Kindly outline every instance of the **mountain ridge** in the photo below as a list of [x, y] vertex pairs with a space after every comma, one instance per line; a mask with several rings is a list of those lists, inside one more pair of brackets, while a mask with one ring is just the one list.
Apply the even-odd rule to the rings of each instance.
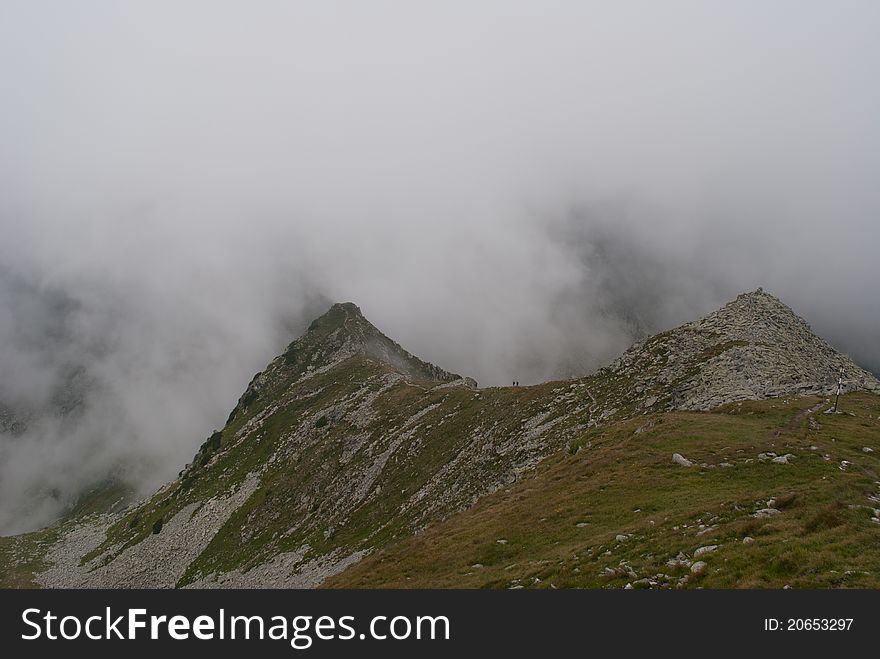
[[360, 560], [465, 510], [485, 496], [516, 483], [549, 456], [590, 447], [593, 434], [632, 418], [676, 410], [701, 410], [755, 398], [828, 394], [836, 385], [836, 368], [849, 368], [849, 387], [880, 392], [879, 382], [813, 334], [805, 322], [774, 297], [760, 290], [741, 296], [712, 314], [636, 344], [609, 366], [588, 377], [523, 387], [476, 388], [476, 383], [416, 358], [373, 326], [353, 303], [335, 304], [253, 379], [229, 416], [227, 426], [211, 435], [176, 480], [122, 513], [92, 516], [66, 523], [32, 551], [43, 552], [45, 570], [33, 574], [36, 583], [51, 587], [315, 587]]

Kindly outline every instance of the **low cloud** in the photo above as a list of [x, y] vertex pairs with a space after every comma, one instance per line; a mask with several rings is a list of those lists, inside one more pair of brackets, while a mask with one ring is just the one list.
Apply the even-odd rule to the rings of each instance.
[[134, 6], [88, 0], [73, 5], [7, 1], [0, 10], [0, 82], [5, 90], [0, 135], [0, 533], [32, 528], [50, 520], [86, 486], [116, 472], [147, 490], [172, 477], [226, 416], [252, 375], [333, 301], [354, 300], [379, 328], [425, 359], [490, 385], [584, 374], [606, 363], [635, 339], [706, 313], [740, 292], [764, 285], [808, 319], [816, 330], [868, 367], [880, 371], [880, 306], [876, 297], [880, 150], [878, 71], [880, 12], [873, 3], [756, 3], [461, 3], [297, 3], [155, 2]]

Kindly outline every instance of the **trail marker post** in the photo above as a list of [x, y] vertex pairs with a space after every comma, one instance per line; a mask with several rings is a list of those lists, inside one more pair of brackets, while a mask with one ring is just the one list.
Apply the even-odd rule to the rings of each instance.
[[833, 413], [837, 413], [838, 411], [839, 398], [841, 393], [842, 387], [842, 382], [844, 371], [842, 367], [839, 372], [839, 375], [837, 389], [834, 408], [833, 409]]

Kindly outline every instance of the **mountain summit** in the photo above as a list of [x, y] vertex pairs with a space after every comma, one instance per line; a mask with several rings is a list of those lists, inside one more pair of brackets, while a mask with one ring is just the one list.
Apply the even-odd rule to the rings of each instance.
[[[773, 474], [752, 475], [756, 461], [780, 457], [780, 464], [832, 464], [832, 452], [821, 455], [795, 443], [779, 457], [776, 433], [756, 458], [756, 433], [766, 433], [765, 420], [738, 421], [723, 407], [726, 403], [772, 399], [754, 410], [786, 428], [800, 428], [834, 388], [841, 368], [849, 388], [880, 392], [880, 382], [812, 333], [808, 325], [778, 299], [760, 290], [742, 296], [702, 319], [662, 333], [635, 345], [609, 366], [586, 378], [529, 386], [476, 389], [476, 383], [416, 358], [373, 326], [353, 303], [336, 304], [250, 382], [223, 429], [212, 434], [174, 481], [123, 513], [94, 515], [66, 521], [59, 527], [0, 543], [0, 563], [19, 582], [56, 587], [307, 587], [319, 585], [364, 559], [417, 536], [497, 491], [497, 497], [515, 489], [525, 500], [539, 492], [540, 465], [569, 458], [587, 469], [572, 482], [603, 483], [587, 499], [553, 509], [535, 500], [539, 517], [527, 524], [535, 532], [560, 510], [585, 511], [595, 506], [615, 511], [613, 520], [633, 517], [632, 509], [661, 510], [651, 497], [686, 484], [673, 470], [696, 465], [679, 454], [675, 464], [668, 462], [671, 452], [687, 450], [686, 437], [724, 436], [725, 447], [693, 445], [706, 456], [699, 469], [733, 468], [745, 501], [755, 500], [754, 488]], [[617, 501], [608, 501], [604, 490], [633, 476], [618, 467], [628, 464], [644, 477]], [[580, 517], [560, 532], [560, 543], [590, 525], [588, 512], [572, 512]], [[473, 570], [507, 551], [492, 538], [488, 550], [473, 560]], [[694, 510], [680, 511], [686, 529], [707, 509], [699, 499]], [[662, 424], [667, 443], [651, 444], [650, 435]], [[856, 459], [874, 459], [848, 452], [839, 473]], [[870, 411], [878, 398], [866, 394], [862, 407]], [[719, 408], [712, 416], [679, 411]], [[710, 416], [724, 431], [706, 430]], [[742, 448], [731, 448], [737, 432], [742, 433]], [[805, 474], [812, 483], [818, 468]], [[667, 533], [681, 536], [678, 525]]]
[[229, 417], [228, 423], [239, 413], [249, 408], [258, 397], [277, 394], [293, 385], [325, 374], [355, 357], [360, 356], [379, 363], [401, 376], [414, 381], [427, 381], [431, 383], [455, 383], [474, 388], [478, 385], [475, 380], [448, 372], [411, 354], [394, 341], [386, 336], [365, 318], [357, 305], [349, 302], [334, 304], [327, 312], [313, 321], [304, 335], [291, 343], [283, 354], [272, 361], [265, 370], [255, 376]]
[[448, 372], [436, 366], [415, 357], [381, 332], [363, 316], [359, 307], [350, 302], [334, 304], [327, 313], [312, 322], [306, 336], [290, 345], [283, 358], [289, 363], [303, 360], [296, 357], [299, 352], [318, 345], [326, 352], [322, 354], [312, 351], [307, 353], [310, 359], [324, 362], [324, 367], [355, 354], [360, 353], [389, 365], [410, 378], [449, 382], [462, 379], [460, 375]]
[[746, 293], [701, 319], [661, 333], [635, 345], [608, 367], [609, 371], [629, 380], [636, 395], [642, 398], [646, 407], [661, 404], [679, 409], [707, 410], [732, 401], [796, 395], [828, 395], [834, 392], [841, 372], [848, 389], [861, 389], [880, 392], [880, 381], [812, 332], [808, 324], [777, 298], [760, 289]]

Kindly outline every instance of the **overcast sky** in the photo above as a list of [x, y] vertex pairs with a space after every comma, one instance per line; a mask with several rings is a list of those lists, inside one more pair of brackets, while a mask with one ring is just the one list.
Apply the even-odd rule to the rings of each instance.
[[[35, 423], [25, 438], [0, 438], [0, 530], [23, 524], [20, 502], [29, 488], [52, 487], [67, 495], [123, 458], [150, 466], [150, 485], [172, 476], [227, 414], [251, 377], [330, 301], [352, 300], [382, 330], [425, 359], [492, 385], [578, 374], [607, 363], [636, 337], [701, 316], [742, 291], [764, 286], [808, 319], [819, 333], [875, 371], [880, 369], [880, 302], [877, 256], [880, 233], [880, 3], [847, 1], [631, 2], [421, 2], [1, 1], [0, 25], [0, 399], [31, 410], [47, 403], [74, 365], [85, 365], [89, 404], [78, 421]], [[53, 514], [51, 504], [28, 521]]]

